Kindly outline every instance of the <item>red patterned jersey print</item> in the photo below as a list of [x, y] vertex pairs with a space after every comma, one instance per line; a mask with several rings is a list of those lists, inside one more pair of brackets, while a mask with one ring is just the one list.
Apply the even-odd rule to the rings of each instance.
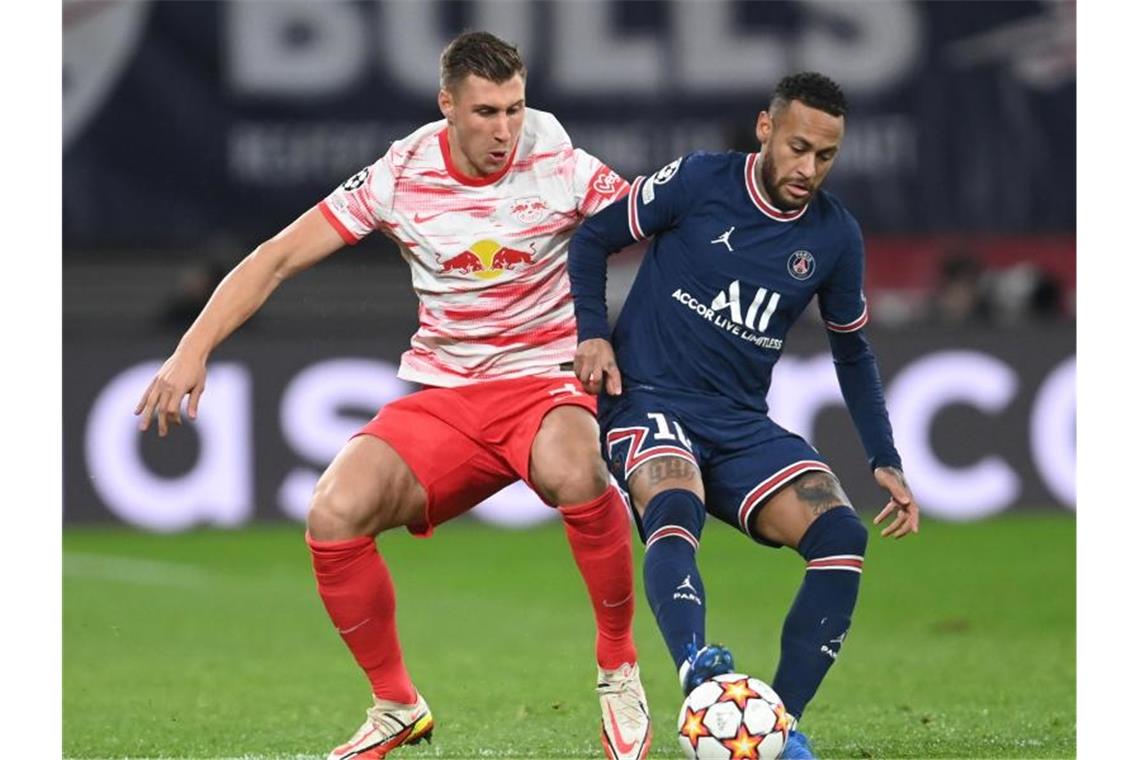
[[441, 387], [512, 377], [565, 375], [558, 365], [572, 361], [576, 346], [576, 326], [566, 265], [569, 240], [581, 220], [628, 193], [628, 183], [599, 160], [572, 145], [564, 129], [551, 114], [527, 108], [523, 131], [509, 165], [495, 177], [467, 179], [452, 165], [444, 121], [430, 123], [393, 145], [381, 159], [350, 178], [320, 203], [319, 209], [349, 245], [378, 229], [395, 241], [411, 268], [413, 285], [420, 302], [419, 327], [401, 361], [400, 378]]

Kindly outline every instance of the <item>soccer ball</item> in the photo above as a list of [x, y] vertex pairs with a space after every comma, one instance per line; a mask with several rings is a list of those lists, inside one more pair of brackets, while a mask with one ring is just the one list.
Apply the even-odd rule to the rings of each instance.
[[685, 756], [691, 760], [775, 760], [783, 750], [790, 728], [791, 721], [780, 698], [772, 688], [758, 679], [737, 672], [717, 676], [698, 685], [683, 702], [678, 721], [678, 736]]

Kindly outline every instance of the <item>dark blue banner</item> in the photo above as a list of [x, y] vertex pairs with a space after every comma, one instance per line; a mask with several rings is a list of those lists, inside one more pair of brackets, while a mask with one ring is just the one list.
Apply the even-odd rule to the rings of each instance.
[[445, 43], [463, 28], [485, 28], [519, 44], [529, 67], [527, 102], [559, 116], [574, 140], [628, 177], [648, 172], [689, 150], [756, 149], [753, 124], [779, 77], [799, 69], [827, 72], [843, 85], [851, 103], [846, 140], [829, 186], [852, 208], [869, 234], [1072, 232], [1075, 228], [1075, 5], [1070, 2], [743, 2], [728, 0], [588, 1], [324, 2], [82, 2], [65, 4], [63, 58], [64, 243], [68, 253], [97, 248], [195, 245], [221, 238], [247, 244], [270, 235], [418, 125], [437, 118], [438, 56]]

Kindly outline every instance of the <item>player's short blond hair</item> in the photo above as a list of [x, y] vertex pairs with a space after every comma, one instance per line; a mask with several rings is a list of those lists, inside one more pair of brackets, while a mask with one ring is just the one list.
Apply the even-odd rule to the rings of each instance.
[[461, 34], [451, 41], [440, 56], [440, 76], [441, 88], [452, 90], [469, 75], [473, 74], [498, 84], [505, 82], [518, 74], [525, 80], [526, 70], [517, 47], [487, 32], [469, 31]]

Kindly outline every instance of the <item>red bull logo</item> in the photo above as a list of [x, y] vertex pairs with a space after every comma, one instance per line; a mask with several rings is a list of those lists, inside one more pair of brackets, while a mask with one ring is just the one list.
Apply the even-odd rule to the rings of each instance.
[[473, 275], [480, 279], [495, 279], [505, 272], [525, 267], [533, 264], [533, 253], [504, 246], [493, 240], [480, 240], [458, 255], [442, 260], [441, 274], [451, 272], [462, 276]]
[[519, 221], [525, 224], [534, 224], [540, 221], [548, 210], [547, 204], [541, 199], [536, 197], [520, 199], [511, 205], [510, 213]]
[[478, 271], [484, 270], [484, 266], [478, 256], [469, 250], [464, 252], [450, 259], [443, 261], [441, 272], [455, 272], [466, 275]]

